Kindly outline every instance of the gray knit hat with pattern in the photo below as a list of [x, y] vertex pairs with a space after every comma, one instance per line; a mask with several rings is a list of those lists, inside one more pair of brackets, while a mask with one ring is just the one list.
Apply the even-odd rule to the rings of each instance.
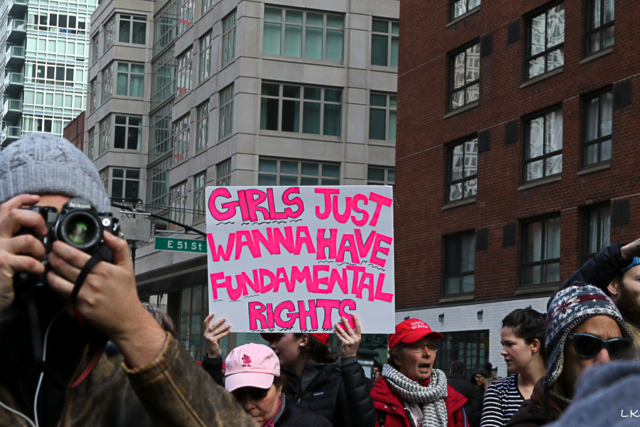
[[575, 282], [573, 286], [560, 290], [553, 298], [548, 308], [546, 327], [545, 349], [548, 356], [548, 370], [543, 380], [545, 386], [550, 387], [561, 375], [564, 362], [564, 348], [567, 337], [572, 330], [583, 321], [593, 316], [602, 315], [608, 316], [618, 323], [624, 337], [631, 338], [631, 334], [626, 325], [618, 309], [607, 295], [597, 287], [580, 282]]
[[59, 194], [87, 199], [100, 212], [108, 211], [110, 207], [110, 200], [106, 192], [97, 170], [90, 160], [72, 144], [65, 139], [48, 134], [40, 133], [32, 133], [24, 136], [0, 152], [0, 204], [20, 194]]

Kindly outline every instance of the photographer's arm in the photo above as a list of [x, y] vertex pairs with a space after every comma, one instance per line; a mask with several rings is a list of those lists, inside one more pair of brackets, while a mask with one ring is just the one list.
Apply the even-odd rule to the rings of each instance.
[[36, 195], [19, 195], [0, 205], [0, 311], [13, 303], [15, 296], [13, 284], [13, 279], [16, 273], [25, 272], [38, 275], [44, 273], [44, 267], [41, 261], [44, 255], [44, 246], [34, 237], [30, 235], [13, 236], [23, 227], [33, 229], [37, 235], [46, 235], [46, 227], [42, 216], [34, 212], [21, 209], [36, 203], [41, 199]]
[[[105, 333], [118, 347], [124, 356], [129, 367], [134, 368], [143, 366], [152, 361], [160, 354], [166, 339], [166, 334], [159, 325], [140, 303], [137, 292], [132, 262], [126, 241], [104, 232], [105, 245], [114, 253], [114, 264], [101, 262], [96, 265], [86, 279], [77, 297], [76, 307], [90, 326]], [[48, 274], [49, 283], [54, 290], [65, 297], [69, 297], [82, 267], [90, 259], [89, 255], [61, 242], [55, 242], [49, 260], [54, 270]]]

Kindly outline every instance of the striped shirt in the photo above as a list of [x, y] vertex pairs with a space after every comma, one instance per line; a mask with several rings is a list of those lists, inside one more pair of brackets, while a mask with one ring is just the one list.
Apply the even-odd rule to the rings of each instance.
[[481, 422], [480, 427], [504, 427], [512, 416], [515, 414], [525, 399], [520, 392], [517, 385], [518, 374], [515, 374], [501, 380], [495, 381], [488, 388], [485, 395]]

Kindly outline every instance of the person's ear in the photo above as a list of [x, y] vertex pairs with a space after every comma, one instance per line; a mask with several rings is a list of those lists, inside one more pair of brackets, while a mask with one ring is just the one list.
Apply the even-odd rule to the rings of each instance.
[[615, 279], [611, 281], [607, 288], [611, 296], [612, 300], [616, 301], [615, 300], [619, 295], [620, 291], [618, 283]]
[[530, 345], [532, 354], [535, 354], [540, 352], [541, 343], [538, 339], [534, 339]]
[[309, 344], [310, 336], [307, 334], [303, 334], [299, 341], [299, 346], [301, 347], [305, 347]]

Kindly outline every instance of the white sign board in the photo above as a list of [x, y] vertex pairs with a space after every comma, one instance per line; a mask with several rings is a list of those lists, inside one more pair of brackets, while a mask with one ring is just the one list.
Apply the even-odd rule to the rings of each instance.
[[394, 310], [395, 306], [392, 186], [363, 186], [303, 187], [206, 187], [207, 237], [210, 312], [215, 312], [217, 320], [225, 316], [235, 332], [330, 332], [341, 317], [346, 317], [353, 327], [352, 315], [357, 313], [364, 333], [394, 333]]

